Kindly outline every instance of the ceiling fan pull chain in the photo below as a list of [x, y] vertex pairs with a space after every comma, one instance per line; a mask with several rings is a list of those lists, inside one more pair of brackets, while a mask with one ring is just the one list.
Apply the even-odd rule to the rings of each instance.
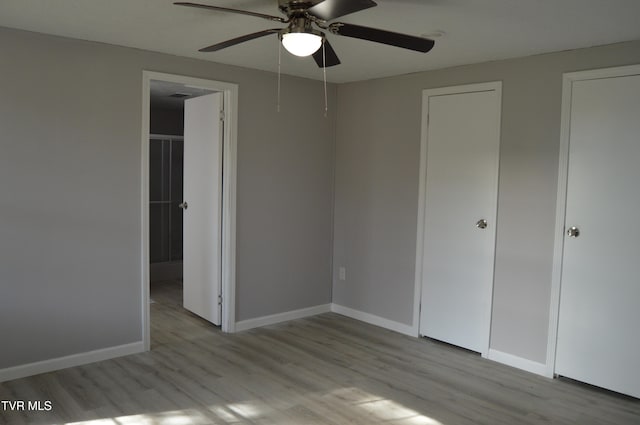
[[326, 66], [325, 46], [325, 42], [324, 38], [322, 43], [323, 63], [323, 72], [324, 94], [325, 106], [324, 113], [324, 117], [327, 118], [328, 109], [327, 90]]
[[280, 103], [281, 81], [281, 43], [278, 43], [278, 68], [277, 89], [277, 111], [279, 114], [280, 110]]

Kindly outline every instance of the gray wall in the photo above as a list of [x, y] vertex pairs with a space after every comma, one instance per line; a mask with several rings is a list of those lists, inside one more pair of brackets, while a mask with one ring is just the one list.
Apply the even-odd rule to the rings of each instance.
[[[141, 340], [141, 220], [141, 86], [143, 69], [239, 83], [239, 108], [237, 220], [237, 321], [330, 302], [331, 229], [335, 109], [324, 119], [322, 82], [283, 77], [282, 113], [275, 112], [276, 75], [268, 73], [132, 49], [66, 39], [0, 28], [0, 129], [0, 336], [0, 369]], [[335, 103], [335, 86], [329, 85], [330, 102]]]
[[[420, 131], [421, 123], [421, 97], [422, 89], [489, 81], [503, 81], [503, 91], [497, 241], [491, 344], [493, 349], [545, 364], [547, 344], [556, 201], [562, 80], [562, 72], [640, 63], [640, 42], [620, 44], [454, 68], [339, 86], [336, 155], [333, 297], [335, 303], [408, 325], [412, 325], [413, 313]], [[346, 282], [338, 281], [339, 266], [346, 266]]]

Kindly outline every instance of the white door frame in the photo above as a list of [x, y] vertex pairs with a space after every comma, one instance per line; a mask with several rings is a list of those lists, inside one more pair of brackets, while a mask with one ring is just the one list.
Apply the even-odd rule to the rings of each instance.
[[142, 209], [141, 224], [141, 256], [142, 260], [141, 281], [142, 305], [142, 333], [145, 350], [150, 350], [149, 267], [149, 167], [150, 103], [150, 80], [158, 80], [188, 85], [224, 93], [223, 100], [225, 115], [225, 121], [223, 133], [223, 147], [222, 220], [222, 280], [221, 284], [222, 294], [222, 332], [235, 332], [235, 288], [236, 198], [237, 140], [238, 102], [238, 85], [230, 83], [178, 75], [147, 71], [143, 71], [142, 101], [141, 178], [141, 205]]
[[558, 183], [556, 207], [556, 216], [554, 246], [554, 251], [550, 300], [550, 310], [546, 364], [546, 376], [553, 377], [555, 373], [555, 365], [560, 303], [560, 294], [562, 275], [566, 206], [568, 175], [570, 127], [571, 114], [572, 92], [573, 83], [579, 81], [627, 76], [632, 75], [640, 75], [640, 65], [625, 66], [567, 73], [563, 73], [563, 84], [561, 118], [561, 125], [558, 174]]
[[[420, 317], [420, 308], [422, 293], [424, 244], [424, 227], [426, 203], [426, 178], [428, 135], [428, 107], [429, 97], [443, 95], [489, 91], [493, 90], [497, 93], [500, 109], [502, 104], [502, 81], [489, 82], [445, 87], [423, 90], [422, 103], [422, 111], [419, 178], [418, 210], [417, 219], [415, 274], [414, 301], [414, 310], [412, 331], [415, 336], [419, 337]], [[492, 302], [493, 295], [491, 290], [489, 302], [487, 338], [486, 349], [481, 354], [485, 359], [489, 355]], [[496, 205], [497, 212], [497, 201], [499, 169], [496, 173], [496, 198], [492, 200]], [[487, 217], [491, 223], [497, 223], [497, 214], [493, 217]], [[498, 134], [501, 134], [501, 117], [496, 124], [498, 128]], [[495, 253], [494, 255], [494, 270], [495, 268]]]

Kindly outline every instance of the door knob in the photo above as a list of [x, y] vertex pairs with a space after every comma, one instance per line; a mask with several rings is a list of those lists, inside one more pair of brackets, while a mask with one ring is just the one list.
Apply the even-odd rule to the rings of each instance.
[[567, 230], [567, 234], [569, 237], [573, 237], [576, 238], [580, 235], [580, 231], [578, 227], [572, 226]]
[[187, 210], [188, 206], [188, 204], [185, 200], [185, 202], [183, 202], [178, 205], [180, 209]]
[[481, 219], [477, 221], [476, 226], [477, 228], [481, 229], [485, 229], [487, 226], [487, 220], [485, 219]]

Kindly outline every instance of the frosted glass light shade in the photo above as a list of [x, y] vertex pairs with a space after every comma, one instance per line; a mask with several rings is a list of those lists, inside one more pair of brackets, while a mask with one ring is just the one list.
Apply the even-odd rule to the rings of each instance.
[[322, 37], [315, 34], [299, 32], [292, 32], [290, 33], [286, 33], [282, 35], [282, 43], [286, 50], [292, 54], [297, 56], [304, 57], [309, 56], [316, 52], [321, 47], [322, 41]]

